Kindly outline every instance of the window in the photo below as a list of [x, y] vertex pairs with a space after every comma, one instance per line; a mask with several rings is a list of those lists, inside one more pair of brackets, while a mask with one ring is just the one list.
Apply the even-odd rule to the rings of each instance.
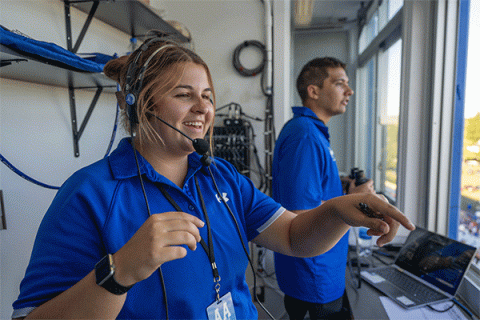
[[403, 5], [403, 0], [391, 0], [387, 1], [383, 1], [378, 10], [380, 19], [379, 22], [379, 29], [383, 29], [387, 24], [395, 15], [400, 9]]
[[375, 11], [372, 16], [366, 24], [362, 29], [359, 39], [359, 54], [361, 54], [372, 42], [375, 38], [380, 32], [393, 18], [402, 7], [404, 0], [388, 0], [384, 1], [381, 1], [381, 5]]
[[376, 12], [374, 15], [367, 24], [363, 27], [359, 40], [359, 53], [363, 52], [373, 40], [378, 33], [378, 15]]
[[376, 189], [384, 194], [394, 201], [396, 200], [397, 178], [397, 165], [398, 159], [397, 154], [398, 140], [400, 96], [401, 50], [401, 40], [398, 41], [388, 49], [379, 53], [379, 88], [377, 133], [376, 144], [381, 147], [377, 153], [375, 165], [376, 165], [375, 182]]
[[400, 96], [401, 62], [402, 42], [400, 38], [401, 34], [401, 8], [404, 1], [383, 1], [372, 17], [363, 28], [359, 40], [360, 57], [357, 72], [357, 82], [356, 138], [356, 155], [355, 164], [363, 169], [368, 177], [374, 180], [376, 190], [382, 193], [395, 203], [397, 186], [397, 158]]
[[[461, 173], [460, 192], [461, 196], [458, 229], [458, 239], [465, 243], [480, 247], [480, 109], [476, 98], [474, 78], [480, 69], [480, 64], [477, 58], [480, 53], [480, 42], [477, 35], [480, 30], [480, 3], [477, 1], [470, 1], [470, 7], [469, 30], [466, 78], [466, 85], [464, 111], [463, 156], [461, 160]], [[477, 266], [480, 266], [480, 261], [477, 260]], [[457, 131], [461, 128], [455, 128]]]

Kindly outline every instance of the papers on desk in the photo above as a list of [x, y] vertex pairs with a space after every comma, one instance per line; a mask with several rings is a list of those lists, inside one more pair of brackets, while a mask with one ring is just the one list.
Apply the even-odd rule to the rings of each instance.
[[[468, 320], [469, 319], [465, 316], [457, 305], [455, 305], [449, 310], [445, 312], [437, 312], [427, 307], [424, 307], [411, 310], [407, 310], [402, 307], [387, 297], [381, 295], [380, 299], [385, 310], [390, 320], [406, 320], [408, 319], [417, 320]], [[434, 308], [440, 310], [444, 310], [450, 307], [453, 301], [441, 303], [434, 305]]]

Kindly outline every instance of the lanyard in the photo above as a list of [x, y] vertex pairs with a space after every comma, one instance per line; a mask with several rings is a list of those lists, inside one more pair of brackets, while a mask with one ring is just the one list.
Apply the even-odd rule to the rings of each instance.
[[[194, 176], [196, 188], [199, 195], [201, 204], [205, 217], [207, 227], [208, 239], [208, 247], [202, 237], [200, 242], [209, 259], [212, 269], [213, 276], [215, 284], [216, 298], [218, 302], [220, 299], [219, 293], [220, 291], [220, 285], [219, 283], [221, 279], [219, 273], [215, 260], [214, 253], [210, 223], [204, 200], [199, 186], [197, 177]], [[164, 196], [177, 211], [181, 212], [183, 211], [167, 191], [166, 191], [161, 184], [156, 184]]]

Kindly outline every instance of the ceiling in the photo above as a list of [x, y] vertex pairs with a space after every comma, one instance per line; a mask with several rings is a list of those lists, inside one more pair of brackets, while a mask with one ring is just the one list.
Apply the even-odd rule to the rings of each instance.
[[311, 23], [307, 26], [295, 26], [295, 7], [297, 0], [292, 0], [292, 22], [294, 25], [296, 30], [300, 30], [304, 29], [308, 30], [315, 29], [333, 29], [342, 28], [347, 24], [356, 23], [358, 18], [359, 10], [363, 7], [362, 12], [366, 12], [366, 9], [372, 1], [356, 0], [313, 0], [313, 6]]

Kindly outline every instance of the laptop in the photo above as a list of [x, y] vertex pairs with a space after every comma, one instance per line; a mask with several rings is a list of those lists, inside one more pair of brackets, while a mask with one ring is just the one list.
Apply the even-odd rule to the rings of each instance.
[[418, 227], [413, 231], [411, 231], [393, 264], [361, 271], [361, 278], [406, 309], [416, 308], [453, 299], [468, 267], [474, 258], [476, 248]]

